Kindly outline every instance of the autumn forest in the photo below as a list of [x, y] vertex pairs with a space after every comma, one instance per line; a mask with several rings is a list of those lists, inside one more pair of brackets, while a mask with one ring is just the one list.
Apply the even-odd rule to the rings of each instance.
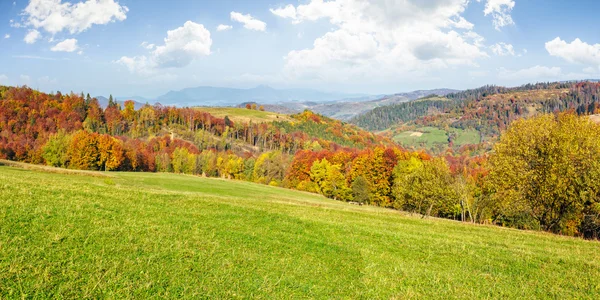
[[[247, 181], [321, 194], [335, 200], [390, 208], [421, 215], [525, 229], [542, 230], [560, 234], [596, 238], [600, 236], [600, 129], [592, 120], [600, 105], [600, 84], [589, 82], [575, 83], [545, 83], [512, 88], [489, 86], [448, 95], [443, 99], [431, 97], [408, 103], [378, 108], [351, 121], [359, 126], [328, 118], [308, 111], [290, 116], [289, 120], [239, 122], [214, 116], [200, 108], [181, 108], [148, 104], [136, 110], [133, 101], [126, 101], [123, 107], [111, 98], [106, 108], [102, 108], [97, 99], [83, 94], [42, 93], [27, 87], [0, 87], [0, 158], [28, 163], [83, 170], [148, 172], [169, 172]], [[375, 133], [360, 129], [382, 130], [394, 125], [406, 126], [414, 123], [477, 130], [484, 138], [481, 143], [434, 153], [421, 149], [403, 147], [384, 134]], [[539, 107], [538, 113], [530, 107]]]

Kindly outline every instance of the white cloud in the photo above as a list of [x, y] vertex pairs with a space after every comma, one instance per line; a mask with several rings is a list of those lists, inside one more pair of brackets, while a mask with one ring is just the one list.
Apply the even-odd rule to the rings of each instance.
[[452, 20], [451, 23], [454, 27], [461, 29], [471, 30], [474, 28], [474, 24], [473, 24], [469, 22], [461, 16], [461, 17], [458, 18], [458, 20]]
[[145, 41], [143, 42], [142, 42], [140, 46], [146, 49], [151, 50], [155, 48], [157, 46], [154, 44], [149, 43]]
[[[56, 61], [58, 59], [47, 57], [36, 56], [30, 55], [14, 55], [13, 58], [25, 59], [29, 59], [44, 60]], [[70, 60], [68, 59], [62, 59], [65, 60]]]
[[546, 43], [545, 47], [549, 54], [553, 56], [559, 57], [571, 63], [576, 63], [596, 66], [600, 67], [600, 44], [591, 45], [584, 42], [577, 38], [570, 43], [568, 43], [558, 37], [553, 40]]
[[243, 24], [246, 29], [258, 31], [265, 31], [266, 29], [266, 23], [260, 20], [256, 19], [249, 14], [245, 15], [237, 12], [232, 11], [230, 14], [231, 21], [235, 21]]
[[9, 26], [15, 28], [17, 28], [26, 27], [21, 24], [22, 23], [16, 22], [12, 19], [10, 19], [9, 22]]
[[122, 6], [114, 0], [89, 0], [74, 4], [67, 2], [63, 3], [62, 0], [31, 0], [23, 11], [24, 23], [37, 29], [42, 28], [53, 35], [67, 29], [72, 34], [83, 32], [94, 25], [103, 25], [112, 22], [125, 20], [128, 9], [126, 6]]
[[516, 56], [513, 45], [501, 42], [490, 46], [490, 48], [495, 55], [502, 56]]
[[487, 0], [484, 10], [484, 16], [491, 15], [493, 20], [493, 24], [496, 30], [500, 30], [501, 28], [506, 26], [515, 24], [512, 18], [511, 13], [515, 5], [515, 0]]
[[5, 34], [4, 39], [8, 39], [12, 36], [10, 34]]
[[144, 75], [152, 75], [156, 73], [157, 69], [166, 68], [178, 68], [187, 66], [194, 60], [203, 56], [211, 55], [212, 42], [210, 33], [202, 24], [198, 24], [188, 20], [183, 26], [173, 30], [168, 31], [163, 45], [157, 46], [148, 55], [132, 57], [123, 56], [116, 62], [125, 66], [132, 72], [138, 73]]
[[231, 25], [227, 25], [222, 24], [218, 25], [216, 29], [218, 30], [216, 31], [226, 31], [232, 29], [232, 26]]
[[24, 41], [28, 44], [34, 44], [41, 36], [40, 32], [34, 29], [30, 29], [26, 35], [25, 34]]
[[275, 9], [270, 9], [270, 12], [280, 17], [284, 18], [297, 19], [297, 16], [296, 9], [293, 5], [289, 4], [287, 6]]
[[519, 80], [523, 81], [527, 80], [532, 81], [537, 81], [556, 80], [562, 77], [562, 72], [561, 68], [557, 67], [547, 67], [538, 65], [533, 67], [514, 71], [503, 68], [499, 68], [498, 78], [506, 80]]
[[43, 85], [54, 85], [58, 83], [58, 80], [54, 78], [50, 78], [49, 76], [43, 76], [38, 79], [38, 83], [42, 84]]
[[0, 74], [0, 85], [8, 85], [8, 77], [6, 75], [2, 74]]
[[334, 26], [332, 30], [315, 40], [311, 48], [291, 51], [285, 57], [284, 73], [291, 77], [321, 80], [342, 81], [362, 78], [386, 80], [392, 76], [401, 76], [412, 77], [416, 74], [422, 74], [434, 69], [446, 68], [455, 65], [475, 65], [476, 59], [488, 56], [483, 48], [483, 37], [471, 30], [473, 25], [461, 16], [468, 4], [469, 0], [440, 0], [423, 2], [418, 0], [395, 1], [381, 0], [373, 1], [351, 0], [339, 0], [331, 1], [314, 0], [293, 8], [289, 6], [270, 10], [273, 14], [291, 20], [296, 23], [326, 19]]
[[63, 41], [58, 43], [53, 47], [52, 46], [51, 51], [58, 52], [73, 52], [79, 49], [77, 39], [67, 39]]

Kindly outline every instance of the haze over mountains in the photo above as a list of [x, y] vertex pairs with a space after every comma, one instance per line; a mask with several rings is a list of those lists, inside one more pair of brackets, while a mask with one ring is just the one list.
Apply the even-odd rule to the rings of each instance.
[[234, 106], [243, 102], [257, 102], [265, 104], [272, 104], [288, 102], [302, 102], [309, 101], [322, 102], [339, 100], [344, 99], [358, 98], [364, 100], [372, 99], [376, 97], [365, 94], [361, 94], [330, 92], [325, 92], [308, 89], [275, 89], [265, 85], [261, 85], [250, 89], [245, 89], [205, 86], [183, 89], [179, 91], [170, 91], [163, 95], [156, 98], [155, 101], [165, 105], [188, 106]]
[[[153, 104], [158, 103], [165, 105], [182, 107], [205, 106], [242, 106], [246, 103], [256, 103], [264, 106], [266, 110], [283, 113], [296, 113], [308, 109], [320, 114], [342, 120], [348, 120], [355, 116], [371, 110], [377, 107], [396, 104], [417, 99], [433, 94], [442, 96], [457, 90], [447, 89], [420, 90], [389, 95], [376, 95], [335, 92], [326, 92], [308, 89], [277, 89], [262, 85], [253, 88], [245, 89], [203, 86], [183, 89], [179, 91], [170, 91], [154, 99], [135, 96], [131, 97], [114, 97], [122, 106], [124, 101], [129, 100], [135, 101], [136, 109], [147, 103]], [[106, 107], [108, 100], [106, 96], [97, 96], [101, 107]]]
[[284, 104], [284, 106], [298, 113], [306, 108], [322, 115], [345, 121], [349, 120], [354, 117], [372, 110], [378, 107], [393, 105], [418, 99], [434, 94], [440, 96], [444, 96], [450, 93], [456, 92], [458, 90], [446, 89], [435, 89], [431, 90], [421, 90], [404, 93], [400, 93], [378, 97], [377, 99], [364, 101], [338, 101], [334, 103], [321, 103], [317, 104], [309, 103], [298, 103]]

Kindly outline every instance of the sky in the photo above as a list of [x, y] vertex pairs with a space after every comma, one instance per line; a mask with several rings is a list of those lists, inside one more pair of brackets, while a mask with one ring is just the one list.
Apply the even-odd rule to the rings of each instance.
[[101, 95], [156, 97], [169, 91], [198, 86], [214, 86], [244, 88], [266, 85], [276, 88], [306, 88], [334, 92], [384, 94], [439, 88], [468, 89], [488, 84], [515, 86], [531, 82], [600, 78], [600, 27], [597, 20], [600, 0], [561, 1], [541, 0], [263, 0], [244, 1], [210, 0], [0, 0], [0, 85], [26, 85], [43, 91], [80, 92]]

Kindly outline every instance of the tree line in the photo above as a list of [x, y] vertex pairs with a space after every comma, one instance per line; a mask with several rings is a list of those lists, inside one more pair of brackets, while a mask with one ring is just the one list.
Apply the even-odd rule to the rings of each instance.
[[423, 152], [408, 151], [377, 136], [365, 133], [350, 125], [328, 119], [307, 111], [292, 117], [295, 121], [254, 124], [237, 124], [226, 118], [217, 118], [200, 110], [147, 105], [136, 111], [130, 101], [122, 108], [113, 101], [103, 110], [94, 99], [80, 95], [45, 94], [26, 88], [0, 87], [0, 158], [85, 170], [171, 172], [250, 181], [317, 193], [341, 201], [350, 201], [402, 210], [421, 215], [448, 218], [469, 222], [494, 224], [518, 228], [544, 230], [556, 233], [597, 238], [600, 233], [600, 128], [585, 117], [578, 116], [576, 112], [548, 114], [533, 118], [515, 120], [503, 133], [490, 154], [475, 157], [446, 155], [435, 157]]

